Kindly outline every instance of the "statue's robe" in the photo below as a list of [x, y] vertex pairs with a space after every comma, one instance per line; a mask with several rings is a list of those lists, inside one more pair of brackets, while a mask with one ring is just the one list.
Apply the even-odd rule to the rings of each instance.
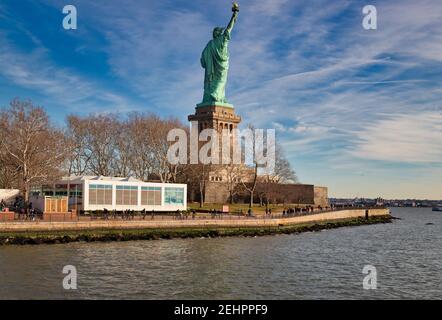
[[202, 53], [201, 58], [201, 66], [205, 69], [204, 92], [203, 102], [227, 102], [225, 99], [225, 89], [229, 64], [228, 43], [230, 39], [230, 32], [226, 30], [219, 36], [209, 41]]

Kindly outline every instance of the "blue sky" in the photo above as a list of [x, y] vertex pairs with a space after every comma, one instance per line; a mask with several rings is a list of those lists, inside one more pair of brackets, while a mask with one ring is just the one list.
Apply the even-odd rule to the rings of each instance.
[[[242, 0], [240, 14], [230, 42], [230, 70], [226, 94], [245, 124], [250, 123], [262, 128], [276, 128], [278, 137], [301, 182], [328, 186], [330, 196], [442, 199], [442, 2], [438, 0], [331, 1], [313, 0]], [[211, 0], [112, 1], [0, 0], [0, 106], [7, 106], [14, 97], [29, 98], [46, 108], [54, 121], [62, 124], [66, 115], [71, 113], [151, 111], [166, 117], [172, 115], [185, 121], [202, 97], [203, 71], [199, 64], [200, 53], [210, 38], [213, 27], [226, 25], [230, 16], [231, 1]], [[362, 7], [368, 4], [375, 5], [378, 12], [378, 30], [362, 29]], [[62, 8], [68, 4], [74, 4], [78, 11], [78, 30], [64, 30]]]

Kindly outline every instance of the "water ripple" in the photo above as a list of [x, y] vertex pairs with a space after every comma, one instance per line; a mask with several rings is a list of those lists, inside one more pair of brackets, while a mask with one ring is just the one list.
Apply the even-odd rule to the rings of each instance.
[[[0, 298], [7, 299], [29, 298], [34, 299], [111, 299], [115, 298], [128, 299], [386, 299], [442, 299], [442, 226], [442, 215], [426, 209], [401, 208], [392, 210], [394, 216], [402, 218], [391, 224], [385, 224], [336, 229], [295, 235], [284, 235], [249, 238], [238, 237], [211, 239], [186, 239], [100, 243], [73, 243], [65, 245], [7, 246], [0, 248]], [[69, 264], [76, 266], [78, 271], [78, 290], [67, 291], [62, 288], [62, 267]], [[362, 286], [362, 267], [367, 264], [376, 265], [378, 276], [378, 289], [365, 291]]]

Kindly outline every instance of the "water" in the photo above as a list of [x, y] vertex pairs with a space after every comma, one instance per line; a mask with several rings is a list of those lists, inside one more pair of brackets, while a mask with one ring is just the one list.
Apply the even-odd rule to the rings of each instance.
[[[390, 224], [384, 224], [341, 228], [319, 232], [251, 238], [236, 237], [211, 239], [190, 239], [97, 243], [75, 243], [60, 245], [21, 246], [0, 246], [0, 298], [7, 299], [84, 299], [110, 299], [114, 298], [133, 299], [386, 299], [442, 299], [442, 213], [433, 212], [429, 209], [399, 208], [392, 210], [393, 215], [402, 219]], [[75, 265], [78, 271], [78, 290], [67, 291], [62, 288], [62, 270], [64, 265]], [[368, 263], [377, 268], [377, 290], [364, 290], [362, 284], [363, 276], [362, 269]]]

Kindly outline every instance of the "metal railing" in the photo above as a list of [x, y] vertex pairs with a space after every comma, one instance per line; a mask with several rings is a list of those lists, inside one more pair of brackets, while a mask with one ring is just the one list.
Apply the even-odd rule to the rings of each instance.
[[[107, 220], [120, 221], [179, 220], [189, 221], [190, 220], [233, 220], [256, 219], [275, 219], [314, 215], [324, 213], [353, 209], [365, 210], [386, 208], [382, 206], [368, 207], [341, 206], [339, 207], [327, 207], [319, 209], [318, 208], [312, 209], [290, 208], [276, 213], [256, 215], [255, 214], [249, 215], [247, 213], [233, 212], [225, 213], [218, 211], [214, 213], [210, 212], [187, 211], [163, 213], [165, 212], [147, 212], [145, 213], [141, 212], [125, 213], [119, 212], [97, 213], [81, 214], [75, 215], [75, 218], [69, 218], [68, 214], [62, 215], [62, 220], [59, 216], [52, 218], [52, 215], [47, 215], [47, 219], [44, 218], [42, 213], [26, 213], [0, 212], [0, 222], [39, 222], [43, 221], [54, 222], [59, 222], [92, 221], [96, 220], [105, 221]], [[10, 218], [14, 214], [13, 220]]]

